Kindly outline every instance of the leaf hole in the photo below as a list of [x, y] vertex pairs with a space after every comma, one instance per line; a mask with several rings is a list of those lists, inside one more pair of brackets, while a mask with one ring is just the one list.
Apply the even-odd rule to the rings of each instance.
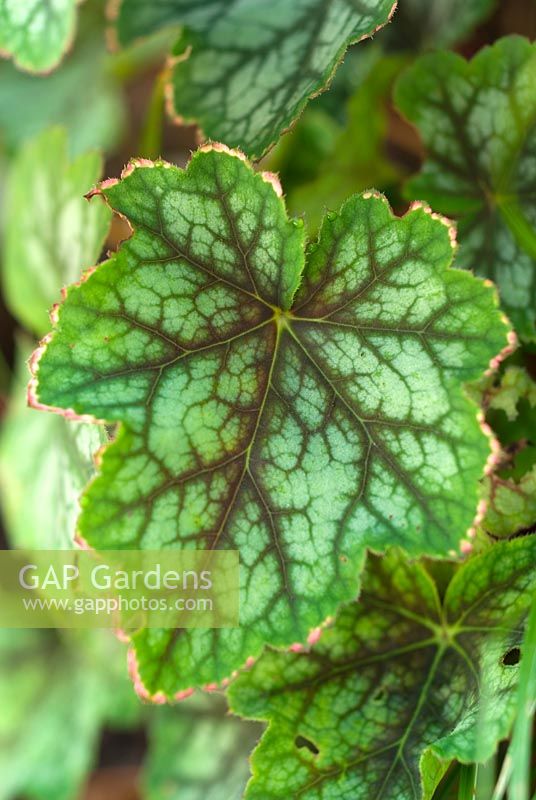
[[372, 701], [375, 703], [381, 703], [385, 699], [386, 693], [384, 689], [379, 689], [372, 697]]
[[514, 666], [518, 665], [521, 659], [521, 652], [519, 647], [515, 647], [508, 650], [505, 654], [502, 659], [502, 664], [506, 666]]
[[298, 735], [295, 740], [295, 744], [298, 749], [307, 749], [315, 755], [319, 755], [319, 750], [313, 742], [302, 735]]

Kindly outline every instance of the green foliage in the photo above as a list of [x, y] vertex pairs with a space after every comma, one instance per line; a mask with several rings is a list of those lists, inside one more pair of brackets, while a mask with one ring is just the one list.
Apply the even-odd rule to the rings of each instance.
[[[138, 723], [140, 706], [127, 675], [123, 648], [109, 631], [61, 631], [0, 629], [0, 742], [1, 800], [22, 796], [37, 800], [75, 800], [96, 760], [102, 726], [129, 727]], [[0, 485], [3, 515], [11, 546], [20, 548], [65, 549], [72, 548], [80, 493], [94, 471], [92, 455], [104, 438], [98, 426], [69, 423], [57, 415], [35, 414], [26, 407], [25, 394], [28, 372], [23, 355], [29, 348], [26, 341], [20, 349], [17, 371], [7, 415], [3, 420], [0, 441]]]
[[56, 67], [65, 51], [73, 39], [76, 21], [76, 10], [77, 0], [50, 0], [46, 2], [39, 0], [0, 0], [0, 50], [3, 55], [12, 56], [18, 67], [33, 72], [46, 72]]
[[[482, 50], [469, 62], [449, 51], [418, 57], [421, 51], [464, 43], [463, 52], [520, 24], [493, 0], [404, 0], [378, 40], [345, 50], [387, 23], [394, 0], [111, 0], [106, 21], [102, 0], [0, 0], [0, 90], [1, 252], [5, 313], [0, 317], [3, 350], [12, 366], [11, 334], [18, 340], [13, 380], [0, 355], [0, 416], [0, 494], [9, 547], [68, 548], [81, 544], [105, 548], [231, 548], [240, 551], [241, 627], [221, 630], [139, 630], [130, 641], [129, 665], [139, 695], [167, 706], [139, 704], [126, 675], [126, 649], [105, 631], [0, 631], [0, 800], [73, 800], [80, 795], [102, 747], [102, 732], [126, 729], [148, 737], [138, 785], [142, 800], [370, 800], [529, 799], [536, 629], [536, 394], [533, 374], [536, 306], [536, 45], [513, 35]], [[194, 133], [165, 125], [165, 98], [172, 113], [201, 126], [200, 134], [226, 143], [202, 147], [183, 170], [159, 160], [162, 153], [183, 164]], [[40, 338], [49, 328], [46, 312], [73, 282], [34, 358], [29, 398], [40, 414], [25, 407], [29, 345], [11, 320]], [[99, 178], [102, 159], [91, 147], [104, 151], [111, 173], [136, 149], [138, 156], [117, 180], [108, 180], [82, 199]], [[291, 127], [264, 165], [284, 178], [286, 207], [277, 175], [254, 171], [234, 145], [259, 158]], [[118, 214], [109, 240], [114, 247], [129, 223], [133, 235], [94, 270], [113, 212]], [[404, 209], [402, 183], [426, 152], [422, 171], [407, 184], [412, 206], [403, 219], [394, 216], [381, 190], [396, 209]], [[416, 131], [392, 112], [392, 80], [417, 56], [395, 92], [398, 105]], [[59, 68], [50, 73], [72, 42], [79, 12], [80, 37]], [[298, 118], [310, 99], [326, 89], [337, 72], [333, 88]], [[458, 223], [459, 258], [451, 224], [436, 211], [454, 217]], [[503, 310], [524, 341], [517, 351]], [[228, 714], [222, 687], [228, 688], [236, 717]], [[207, 685], [210, 694], [191, 695], [190, 687]], [[110, 34], [124, 48], [109, 52]], [[492, 22], [474, 31], [497, 8]]]
[[533, 726], [536, 707], [536, 593], [533, 589], [532, 596], [532, 607], [529, 614], [523, 646], [518, 689], [518, 712], [515, 723], [510, 746], [508, 762], [512, 768], [512, 774], [509, 786], [509, 799], [514, 800], [529, 800], [531, 789], [531, 753], [533, 737]]
[[110, 225], [111, 214], [104, 204], [89, 204], [82, 196], [100, 178], [102, 170], [101, 158], [98, 153], [85, 153], [72, 162], [67, 155], [67, 136], [62, 128], [50, 128], [23, 148], [14, 160], [8, 178], [3, 256], [3, 277], [5, 297], [11, 311], [25, 327], [41, 337], [50, 326], [47, 312], [60, 298], [60, 288], [80, 278], [80, 264], [91, 265], [97, 261]]
[[[387, 104], [394, 79], [406, 61], [402, 57], [389, 56], [380, 59], [374, 64], [369, 75], [348, 102], [346, 125], [332, 143], [329, 152], [324, 154], [314, 179], [310, 181], [303, 181], [288, 197], [289, 208], [294, 213], [305, 213], [310, 230], [317, 231], [326, 209], [336, 209], [351, 193], [375, 187], [384, 189], [395, 184], [401, 176], [399, 171], [388, 159], [385, 150], [385, 137], [388, 124]], [[302, 148], [303, 144], [298, 138], [294, 148], [294, 152]]]
[[153, 723], [150, 730], [149, 751], [144, 770], [143, 786], [148, 800], [240, 800], [249, 777], [248, 756], [260, 737], [262, 730], [261, 725], [242, 722], [227, 714], [227, 705], [220, 695], [197, 695], [182, 701], [175, 707], [159, 709], [153, 714]]
[[513, 722], [519, 666], [509, 664], [506, 656], [522, 643], [523, 627], [536, 583], [536, 538], [528, 537], [500, 544], [464, 565], [453, 578], [441, 603], [434, 583], [422, 565], [409, 563], [397, 553], [369, 560], [360, 600], [344, 608], [310, 652], [284, 653], [268, 650], [250, 670], [242, 674], [229, 690], [233, 710], [249, 718], [271, 721], [253, 757], [253, 776], [245, 798], [268, 800], [293, 796], [307, 800], [380, 797], [384, 800], [421, 797], [420, 760], [430, 747], [441, 760], [456, 758], [464, 763], [488, 760], [500, 739], [507, 736]]
[[0, 147], [10, 153], [18, 149], [22, 143], [53, 125], [62, 125], [68, 130], [70, 154], [78, 155], [90, 148], [97, 147], [107, 151], [116, 145], [123, 130], [124, 118], [124, 103], [116, 80], [109, 70], [110, 63], [106, 53], [102, 33], [90, 31], [76, 47], [58, 70], [47, 76], [35, 76], [22, 73], [9, 63], [0, 63]]
[[519, 455], [512, 469], [499, 470], [486, 478], [483, 484], [483, 496], [487, 503], [487, 509], [483, 522], [483, 526], [487, 532], [497, 536], [507, 536], [532, 526], [536, 521], [536, 448], [532, 447]]
[[461, 382], [476, 377], [506, 340], [493, 291], [464, 271], [449, 269], [454, 253], [448, 226], [420, 207], [398, 220], [381, 196], [355, 196], [325, 220], [318, 243], [309, 248], [304, 270], [303, 226], [289, 220], [273, 186], [239, 157], [212, 148], [195, 154], [186, 171], [158, 163], [150, 168], [132, 163], [122, 181], [103, 184], [102, 192], [112, 207], [129, 219], [136, 233], [80, 286], [70, 288], [59, 314], [57, 330], [38, 365], [38, 402], [123, 424], [116, 440], [104, 454], [101, 473], [85, 495], [78, 530], [93, 547], [189, 547], [241, 550], [241, 627], [237, 630], [173, 632], [151, 631], [136, 636], [139, 667], [147, 689], [172, 695], [178, 689], [223, 678], [266, 642], [283, 645], [305, 638], [309, 630], [355, 594], [365, 546], [381, 549], [396, 542], [412, 554], [455, 555], [475, 513], [478, 480], [489, 452], [473, 406], [462, 394]]
[[104, 430], [99, 426], [69, 422], [56, 414], [36, 414], [26, 405], [26, 386], [29, 378], [26, 360], [32, 346], [25, 340], [20, 349], [16, 376], [7, 413], [4, 418], [0, 435], [0, 488], [3, 516], [12, 546], [39, 549], [68, 549], [72, 548], [77, 518], [80, 512], [79, 497], [95, 470], [93, 456], [105, 440]]
[[111, 633], [97, 631], [63, 632], [61, 638], [56, 631], [2, 629], [0, 633], [0, 740], [1, 800], [22, 796], [37, 800], [75, 800], [96, 758], [101, 727], [110, 722], [127, 726], [135, 724], [139, 716], [140, 704], [131, 688], [124, 662], [120, 657], [120, 646]]
[[536, 385], [526, 370], [518, 365], [508, 365], [498, 381], [489, 376], [481, 382], [482, 402], [487, 411], [486, 416], [498, 436], [503, 449], [495, 468], [484, 480], [482, 486], [482, 495], [486, 503], [486, 511], [482, 525], [485, 530], [495, 536], [508, 536], [532, 526], [536, 520], [536, 450], [534, 437], [536, 416]]
[[486, 18], [497, 4], [497, 0], [403, 0], [397, 9], [395, 24], [389, 30], [389, 44], [398, 48], [416, 51], [454, 45], [468, 36], [476, 26]]
[[536, 96], [534, 89], [536, 78], [536, 47], [520, 37], [511, 36], [481, 50], [470, 63], [449, 51], [422, 57], [399, 81], [396, 92], [397, 104], [406, 117], [417, 126], [426, 147], [428, 156], [421, 173], [409, 183], [408, 192], [411, 197], [427, 200], [436, 210], [457, 217], [460, 243], [459, 265], [496, 281], [504, 307], [521, 335], [533, 339], [536, 310], [536, 236], [533, 229], [536, 219]]
[[486, 392], [488, 409], [503, 410], [510, 422], [514, 421], [519, 416], [519, 405], [523, 399], [529, 402], [530, 407], [536, 407], [536, 384], [531, 378], [527, 371], [521, 367], [515, 365], [507, 367], [498, 385], [491, 388]]
[[241, 148], [252, 156], [261, 156], [293, 122], [313, 96], [324, 90], [348, 46], [373, 33], [387, 21], [393, 8], [393, 0], [337, 0], [327, 3], [322, 0], [277, 0], [264, 4], [251, 0], [210, 0], [201, 4], [180, 0], [122, 0], [118, 11], [117, 31], [120, 42], [126, 44], [165, 25], [179, 24], [185, 27], [173, 51], [177, 58], [173, 69], [172, 88], [174, 110], [182, 119], [198, 122], [207, 137]]

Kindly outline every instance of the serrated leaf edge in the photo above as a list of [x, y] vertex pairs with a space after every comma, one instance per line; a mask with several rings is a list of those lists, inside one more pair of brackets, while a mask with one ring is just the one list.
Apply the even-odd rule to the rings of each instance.
[[[348, 49], [352, 46], [364, 40], [373, 38], [376, 33], [391, 22], [398, 6], [398, 0], [394, 0], [385, 22], [379, 24], [371, 31], [348, 41], [341, 47], [336, 56], [334, 66], [322, 85], [302, 99], [290, 124], [279, 132], [274, 140], [268, 144], [260, 154], [252, 153], [251, 157], [253, 161], [258, 161], [269, 153], [277, 143], [280, 138], [292, 130], [310, 101], [329, 90], [336, 72], [341, 64]], [[173, 124], [179, 126], [195, 126], [196, 130], [195, 136], [198, 145], [207, 142], [211, 142], [195, 117], [190, 117], [178, 114], [175, 109], [172, 79], [173, 67], [188, 60], [192, 52], [192, 46], [188, 45], [182, 53], [167, 57], [163, 74], [165, 86], [164, 91], [166, 109], [168, 117]], [[106, 8], [106, 16], [111, 24], [107, 36], [111, 48], [116, 50], [121, 48], [115, 23], [119, 16], [121, 7], [124, 0], [108, 0]]]

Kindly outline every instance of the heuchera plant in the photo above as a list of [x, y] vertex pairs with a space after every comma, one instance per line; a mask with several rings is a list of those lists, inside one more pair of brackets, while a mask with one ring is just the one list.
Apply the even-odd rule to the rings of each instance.
[[[16, 378], [0, 444], [0, 479], [12, 547], [237, 550], [240, 557], [240, 626], [220, 629], [141, 629], [129, 637], [128, 664], [142, 707], [116, 665], [121, 644], [96, 632], [3, 632], [0, 642], [0, 705], [16, 696], [0, 732], [11, 744], [0, 753], [6, 800], [22, 793], [43, 800], [71, 800], [92, 764], [103, 726], [146, 727], [149, 744], [141, 782], [144, 799], [185, 800], [448, 800], [455, 785], [462, 800], [529, 800], [531, 736], [536, 695], [536, 388], [530, 373], [536, 311], [536, 46], [520, 36], [506, 36], [468, 59], [447, 50], [416, 56], [407, 50], [456, 43], [492, 10], [492, 0], [405, 1], [398, 17], [390, 0], [123, 0], [108, 7], [108, 38], [127, 51], [101, 58], [94, 72], [115, 94], [117, 77], [166, 54], [141, 140], [144, 157], [131, 158], [120, 177], [102, 180], [102, 159], [86, 145], [116, 140], [121, 126], [98, 119], [88, 133], [87, 109], [77, 111], [69, 138], [45, 103], [1, 134], [10, 155], [2, 260], [6, 304], [22, 328], [43, 338], [30, 360], [29, 412], [21, 406], [28, 338], [19, 338]], [[0, 0], [0, 51], [25, 71], [47, 72], [57, 65], [75, 36], [76, 1]], [[162, 159], [162, 95], [175, 122], [196, 123], [199, 145], [182, 168]], [[348, 47], [378, 31], [378, 47], [350, 49], [349, 63], [361, 77], [338, 88], [341, 114], [310, 100], [327, 89]], [[94, 31], [42, 93], [71, 98], [91, 59]], [[397, 145], [415, 125], [413, 158], [395, 165], [384, 143], [395, 120], [393, 101], [400, 112]], [[23, 754], [69, 768], [28, 772]], [[256, 164], [294, 124], [297, 130], [262, 165]], [[64, 709], [73, 706], [72, 737], [62, 736]], [[505, 739], [511, 739], [498, 775], [492, 760]], [[14, 688], [6, 676], [13, 658], [23, 663]], [[39, 90], [15, 77], [0, 93], [25, 85], [34, 101]], [[35, 685], [39, 696], [30, 725], [23, 726]], [[423, 167], [402, 186], [421, 147]], [[109, 255], [100, 257], [113, 218]], [[163, 28], [166, 37], [135, 44]]]
[[128, 218], [135, 232], [113, 257], [69, 291], [58, 313], [56, 331], [34, 358], [35, 379], [30, 391], [31, 404], [65, 409], [65, 413], [123, 423], [120, 432], [103, 456], [100, 474], [85, 495], [77, 533], [92, 547], [186, 546], [239, 549], [241, 556], [242, 623], [239, 630], [148, 633], [135, 636], [140, 677], [150, 693], [177, 691], [224, 678], [267, 643], [284, 646], [302, 640], [343, 602], [355, 597], [365, 550], [399, 545], [412, 555], [453, 556], [469, 544], [477, 501], [477, 483], [489, 455], [489, 444], [478, 422], [476, 408], [460, 391], [461, 381], [476, 378], [508, 341], [493, 289], [466, 272], [451, 269], [455, 234], [447, 222], [417, 205], [402, 219], [395, 218], [384, 198], [373, 194], [355, 197], [325, 219], [318, 241], [304, 253], [304, 224], [288, 220], [274, 176], [255, 174], [241, 156], [211, 145], [196, 153], [185, 172], [166, 164], [131, 163], [120, 182], [108, 181], [99, 189], [115, 210]]

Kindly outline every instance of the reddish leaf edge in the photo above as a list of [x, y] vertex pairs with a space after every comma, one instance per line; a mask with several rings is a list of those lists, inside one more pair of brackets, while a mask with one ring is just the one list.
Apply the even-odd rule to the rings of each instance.
[[[371, 39], [383, 28], [391, 23], [398, 6], [398, 0], [394, 0], [385, 22], [379, 24], [371, 31], [345, 43], [338, 51], [331, 71], [324, 82], [309, 94], [305, 96], [298, 106], [294, 117], [290, 124], [281, 130], [259, 155], [252, 155], [251, 159], [256, 162], [265, 157], [273, 148], [282, 136], [293, 130], [309, 102], [329, 90], [337, 70], [343, 61], [348, 49], [364, 40]], [[178, 114], [175, 108], [172, 78], [174, 67], [189, 59], [193, 49], [190, 44], [183, 52], [177, 55], [167, 55], [163, 71], [165, 104], [167, 115], [172, 124], [179, 126], [195, 126], [195, 132], [196, 144], [200, 145], [212, 142], [211, 138], [206, 134], [195, 117], [190, 117]], [[108, 0], [106, 7], [106, 17], [110, 24], [107, 30], [107, 40], [110, 51], [119, 51], [122, 46], [117, 35], [116, 24], [124, 0]], [[145, 37], [137, 37], [137, 42]]]
[[[68, 420], [103, 425], [106, 421], [87, 414], [79, 414], [73, 410], [42, 404], [38, 398], [38, 380], [39, 362], [56, 332], [52, 330], [40, 342], [28, 361], [31, 376], [27, 391], [27, 405], [35, 410], [58, 414]], [[161, 691], [152, 694], [144, 684], [140, 674], [136, 652], [130, 638], [124, 631], [116, 630], [116, 635], [121, 641], [131, 643], [127, 654], [128, 668], [136, 693], [143, 702], [158, 704], [179, 702], [191, 696], [197, 689], [191, 688], [181, 690], [170, 697]], [[138, 169], [160, 167], [181, 169], [175, 165], [161, 159], [153, 161], [145, 158], [132, 158], [122, 171], [120, 178], [109, 178], [100, 182], [84, 196], [89, 200], [97, 195], [127, 223], [131, 236], [135, 231], [127, 218], [111, 207], [103, 191], [118, 183]], [[400, 219], [419, 210], [437, 220], [447, 228], [454, 256], [457, 247], [456, 224], [445, 216], [433, 211], [427, 203], [420, 201], [413, 201], [405, 213], [399, 217], [393, 211], [386, 197], [378, 190], [369, 190], [361, 194], [364, 199], [375, 198], [385, 203], [394, 219]], [[499, 442], [491, 428], [486, 422], [483, 410], [470, 398], [475, 408], [476, 417], [482, 431], [488, 440], [490, 452], [482, 474], [490, 475], [499, 463], [501, 450]], [[473, 520], [459, 544], [459, 551], [451, 550], [447, 555], [456, 560], [470, 556], [476, 531], [487, 510], [487, 501], [480, 499]], [[501, 321], [508, 328], [507, 343], [497, 355], [490, 359], [485, 375], [490, 376], [497, 372], [501, 364], [518, 347], [518, 340], [505, 314], [501, 312]], [[308, 652], [320, 638], [323, 630], [333, 624], [334, 618], [330, 615], [319, 625], [310, 630], [306, 640], [278, 649], [293, 652]], [[254, 171], [254, 165], [241, 150], [216, 142], [208, 142], [191, 153], [191, 157], [203, 152], [217, 151], [239, 159]], [[258, 655], [248, 657], [242, 666], [227, 677], [218, 682], [205, 684], [199, 688], [207, 693], [224, 691], [242, 670], [251, 668], [262, 652], [262, 647]], [[95, 265], [83, 271], [80, 280], [61, 290], [61, 301], [51, 308], [50, 317], [53, 327], [58, 322], [62, 303], [68, 297], [69, 289], [82, 285], [95, 271], [99, 265]], [[270, 172], [259, 172], [264, 181], [270, 184], [277, 197], [283, 199], [283, 190], [277, 174]], [[493, 291], [494, 305], [499, 309], [499, 294], [493, 282], [473, 275], [474, 279]], [[81, 549], [93, 549], [77, 530], [74, 535], [74, 544]], [[100, 447], [93, 456], [96, 468], [99, 468], [104, 452], [112, 442], [108, 442]], [[383, 555], [370, 548], [365, 552]], [[84, 491], [92, 484], [93, 478], [89, 482]]]

